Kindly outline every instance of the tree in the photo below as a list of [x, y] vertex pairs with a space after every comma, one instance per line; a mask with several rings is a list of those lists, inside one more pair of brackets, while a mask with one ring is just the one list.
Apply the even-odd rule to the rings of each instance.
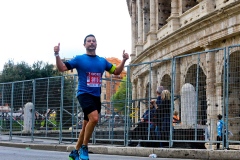
[[28, 63], [22, 61], [22, 62], [15, 64], [13, 60], [9, 60], [8, 62], [4, 64], [4, 67], [1, 75], [0, 76], [0, 83], [10, 82], [26, 80], [34, 79], [39, 78], [49, 77], [61, 75], [61, 73], [55, 69], [54, 70], [54, 65], [42, 62], [43, 61], [38, 61], [32, 64], [34, 65], [31, 66], [27, 64]]
[[[11, 101], [12, 86], [14, 85], [13, 98], [14, 96], [14, 107], [18, 108], [22, 107], [22, 103], [33, 102], [33, 84], [32, 80], [39, 78], [49, 77], [54, 76], [61, 75], [54, 67], [53, 65], [50, 65], [41, 61], [36, 62], [31, 66], [25, 62], [22, 61], [22, 62], [15, 64], [13, 60], [9, 60], [8, 62], [4, 64], [4, 67], [2, 72], [0, 76], [0, 86], [1, 90], [4, 94], [3, 93], [4, 96], [2, 101], [5, 102], [10, 103]], [[38, 85], [38, 81], [36, 81], [35, 90], [37, 94], [37, 92], [39, 87], [42, 91], [47, 87], [48, 83], [46, 83], [49, 80], [45, 79], [41, 79], [41, 84], [40, 88]], [[49, 92], [53, 92], [59, 89], [59, 88], [55, 86], [55, 88], [52, 87]], [[37, 105], [38, 103], [38, 99], [36, 98], [35, 100]], [[40, 98], [45, 99], [45, 95]], [[45, 84], [42, 82], [47, 81], [45, 83]], [[15, 82], [13, 83], [8, 83], [10, 82]]]
[[27, 79], [26, 76], [27, 74], [28, 76], [31, 71], [31, 67], [27, 64], [25, 62], [21, 62], [21, 63], [17, 65], [16, 66], [12, 60], [10, 60], [6, 63], [5, 63], [2, 73], [0, 77], [0, 81], [1, 83], [8, 82], [18, 81]]
[[115, 94], [113, 95], [112, 100], [114, 107], [114, 108], [118, 110], [118, 112], [122, 112], [123, 111], [125, 106], [126, 92], [126, 76], [125, 76], [120, 83], [120, 86]]

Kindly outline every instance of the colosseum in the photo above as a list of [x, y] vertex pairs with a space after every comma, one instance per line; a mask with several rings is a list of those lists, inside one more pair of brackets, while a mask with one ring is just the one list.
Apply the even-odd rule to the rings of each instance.
[[[207, 141], [216, 141], [217, 133], [216, 127], [218, 114], [222, 114], [226, 129], [231, 135], [227, 134], [229, 144], [240, 143], [240, 137], [240, 45], [240, 1], [236, 0], [127, 0], [128, 11], [131, 18], [132, 42], [132, 46], [130, 68], [130, 78], [132, 86], [132, 99], [141, 103], [133, 103], [133, 109], [141, 111], [139, 113], [135, 112], [135, 120], [141, 116], [144, 111], [144, 104], [140, 99], [151, 99], [156, 97], [156, 87], [162, 85], [171, 92], [172, 111], [177, 110], [181, 119], [181, 123], [177, 126], [174, 126], [174, 131], [179, 130], [184, 138], [180, 138], [173, 136], [172, 140]], [[191, 129], [196, 131], [200, 129], [205, 130], [205, 139], [198, 138], [198, 132], [194, 132], [191, 139], [189, 131], [187, 136], [185, 131]]]

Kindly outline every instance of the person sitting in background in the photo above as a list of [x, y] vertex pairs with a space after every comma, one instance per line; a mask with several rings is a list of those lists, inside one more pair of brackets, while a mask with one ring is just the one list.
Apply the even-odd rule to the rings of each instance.
[[150, 107], [148, 108], [147, 106], [146, 109], [147, 109], [143, 115], [142, 116], [140, 120], [142, 122], [148, 122], [150, 117], [150, 122], [151, 124], [154, 114], [155, 116], [156, 108], [156, 104], [154, 100], [153, 99], [150, 103]]
[[137, 127], [135, 128], [133, 132], [135, 132], [132, 134], [135, 134], [137, 139], [139, 140], [138, 147], [142, 146], [142, 142], [141, 144], [140, 140], [145, 140], [149, 138], [147, 138], [148, 132], [149, 127], [150, 129], [151, 130], [149, 131], [154, 130], [155, 124], [154, 125], [153, 120], [156, 110], [156, 102], [151, 100], [149, 108], [146, 104], [146, 109], [147, 109], [144, 113], [140, 119], [140, 122], [139, 122]]

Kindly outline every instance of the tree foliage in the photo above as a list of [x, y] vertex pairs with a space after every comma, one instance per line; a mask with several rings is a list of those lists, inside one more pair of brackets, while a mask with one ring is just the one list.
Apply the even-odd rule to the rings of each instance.
[[13, 60], [9, 60], [8, 62], [4, 64], [4, 67], [2, 72], [0, 76], [0, 83], [27, 80], [39, 78], [49, 77], [54, 76], [61, 75], [55, 68], [54, 70], [54, 65], [42, 62], [43, 61], [38, 61], [36, 62], [31, 66], [25, 62], [22, 61], [22, 62], [15, 64]]
[[120, 86], [115, 94], [113, 95], [112, 99], [113, 105], [114, 103], [114, 108], [117, 109], [118, 112], [123, 112], [124, 110], [125, 105], [126, 93], [126, 77], [124, 77], [120, 83]]

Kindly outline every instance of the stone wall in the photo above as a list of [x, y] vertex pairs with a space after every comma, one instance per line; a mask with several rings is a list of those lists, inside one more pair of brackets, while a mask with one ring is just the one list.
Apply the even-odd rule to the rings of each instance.
[[[181, 88], [188, 81], [194, 85], [198, 82], [194, 76], [198, 70], [200, 76], [198, 80], [201, 85], [199, 88], [195, 87], [198, 97], [196, 104], [198, 108], [198, 125], [207, 125], [211, 133], [211, 138], [216, 140], [216, 124], [211, 124], [216, 122], [218, 114], [223, 114], [229, 117], [228, 126], [234, 135], [231, 139], [239, 141], [240, 109], [239, 94], [240, 90], [239, 81], [239, 53], [240, 47], [231, 48], [230, 54], [230, 62], [229, 73], [230, 75], [229, 90], [228, 94], [223, 92], [227, 89], [223, 88], [225, 75], [224, 74], [224, 50], [220, 48], [240, 44], [240, 2], [232, 0], [199, 0], [195, 1], [183, 0], [172, 0], [170, 5], [168, 0], [127, 0], [130, 15], [132, 19], [132, 45], [131, 64], [140, 64], [131, 68], [131, 79], [134, 86], [142, 85], [133, 89], [135, 99], [144, 98], [147, 84], [153, 91], [157, 85], [165, 84], [163, 77], [168, 76], [172, 79], [174, 73], [174, 95], [181, 95]], [[228, 95], [228, 104], [229, 109], [226, 114], [224, 97]], [[172, 74], [172, 58], [178, 56], [174, 69]], [[197, 54], [184, 57], [179, 57], [186, 55], [201, 52], [204, 54]], [[149, 76], [150, 72], [155, 73], [150, 82]], [[152, 63], [150, 70], [147, 62], [159, 61]], [[217, 51], [207, 52], [207, 51], [219, 48]], [[151, 94], [152, 98], [157, 95]]]

